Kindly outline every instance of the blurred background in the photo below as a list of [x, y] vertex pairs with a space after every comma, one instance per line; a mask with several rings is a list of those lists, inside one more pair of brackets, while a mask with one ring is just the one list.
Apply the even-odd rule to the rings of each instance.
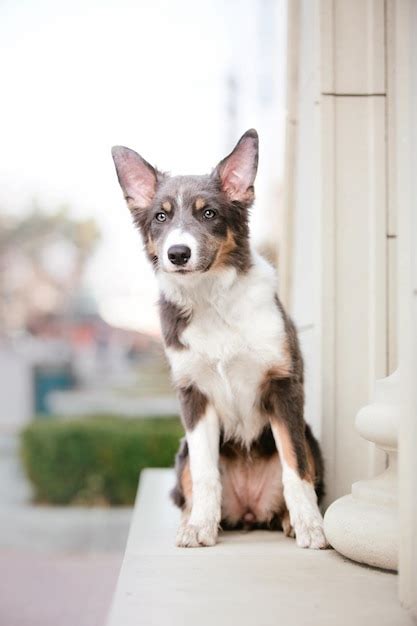
[[[75, 0], [71, 3], [48, 0], [3, 0], [0, 6], [1, 136], [0, 177], [0, 529], [0, 626], [103, 626], [119, 571], [133, 509], [139, 474], [144, 467], [171, 467], [182, 431], [162, 347], [156, 306], [157, 286], [119, 188], [110, 154], [111, 145], [124, 144], [140, 152], [148, 161], [171, 173], [208, 173], [250, 126], [260, 134], [260, 164], [250, 230], [255, 247], [278, 267], [279, 295], [295, 322], [305, 362], [306, 418], [320, 442], [326, 466], [326, 506], [335, 502], [334, 528], [342, 543], [352, 542], [342, 553], [361, 562], [395, 569], [398, 536], [415, 570], [404, 566], [399, 584], [411, 598], [416, 579], [415, 518], [411, 486], [415, 465], [415, 412], [410, 411], [403, 437], [402, 466], [396, 490], [396, 442], [399, 435], [399, 399], [415, 395], [411, 311], [416, 309], [415, 219], [416, 85], [416, 3], [411, 0], [227, 0], [170, 0]], [[377, 562], [372, 553], [385, 519], [390, 523]], [[398, 361], [409, 373], [399, 393]], [[398, 498], [405, 518], [398, 535], [396, 503]], [[346, 533], [345, 521], [354, 499], [352, 532]], [[392, 417], [390, 430], [380, 418], [381, 406]], [[360, 498], [344, 498], [353, 485]], [[360, 607], [370, 615], [372, 598]], [[362, 539], [365, 525], [370, 539], [364, 547]], [[383, 489], [382, 506], [372, 508]]]
[[5, 583], [0, 594], [0, 623], [6, 625], [103, 624], [123, 552], [140, 469], [147, 466], [170, 466], [182, 432], [163, 354], [156, 308], [157, 288], [118, 185], [109, 151], [113, 144], [124, 144], [140, 152], [147, 160], [172, 173], [205, 173], [230, 151], [244, 130], [254, 126], [260, 134], [261, 146], [256, 205], [251, 220], [251, 234], [258, 249], [276, 263], [278, 249], [277, 226], [282, 216], [282, 180], [284, 172], [286, 29], [286, 2], [280, 0], [176, 1], [76, 0], [68, 4], [49, 0], [2, 1], [0, 13], [2, 95], [0, 183], [0, 432], [1, 566]]

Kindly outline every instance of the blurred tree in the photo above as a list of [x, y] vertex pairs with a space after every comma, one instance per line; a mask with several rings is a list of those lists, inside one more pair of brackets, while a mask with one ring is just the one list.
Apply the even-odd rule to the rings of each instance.
[[80, 285], [86, 263], [94, 249], [99, 237], [99, 231], [93, 219], [77, 220], [70, 217], [67, 207], [63, 207], [53, 213], [45, 213], [35, 204], [31, 211], [23, 217], [4, 214], [0, 214], [0, 332], [10, 333], [27, 328], [31, 321], [40, 315], [57, 314], [63, 313], [75, 291]]

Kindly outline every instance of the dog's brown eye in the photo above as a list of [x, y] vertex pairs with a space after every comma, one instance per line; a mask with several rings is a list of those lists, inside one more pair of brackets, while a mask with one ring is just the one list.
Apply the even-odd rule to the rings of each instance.
[[210, 219], [214, 218], [216, 214], [214, 210], [210, 209], [205, 209], [203, 213], [204, 218], [206, 219]]
[[160, 212], [155, 215], [155, 219], [159, 222], [164, 222], [166, 219], [167, 218], [166, 213], [162, 212]]

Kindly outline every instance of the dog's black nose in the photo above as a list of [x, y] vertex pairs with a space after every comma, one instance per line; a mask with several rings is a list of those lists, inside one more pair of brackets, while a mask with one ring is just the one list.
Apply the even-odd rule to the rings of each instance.
[[190, 258], [191, 254], [191, 250], [188, 246], [182, 245], [172, 245], [168, 250], [168, 257], [171, 262], [175, 265], [185, 265]]

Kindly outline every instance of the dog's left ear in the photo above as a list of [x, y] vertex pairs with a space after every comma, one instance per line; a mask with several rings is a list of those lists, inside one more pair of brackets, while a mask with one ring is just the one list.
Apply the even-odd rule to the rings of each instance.
[[221, 187], [231, 201], [237, 201], [250, 206], [254, 198], [254, 189], [253, 187], [257, 171], [258, 161], [258, 135], [256, 130], [250, 128], [241, 138], [231, 153], [218, 164], [214, 171], [214, 175], [219, 177]]

